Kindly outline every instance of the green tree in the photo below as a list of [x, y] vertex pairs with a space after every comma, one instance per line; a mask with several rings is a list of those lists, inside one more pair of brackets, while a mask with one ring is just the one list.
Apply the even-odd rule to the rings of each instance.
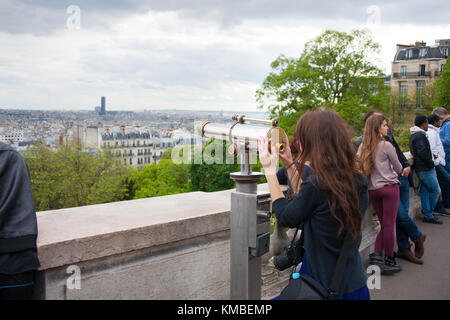
[[134, 176], [137, 182], [137, 189], [135, 193], [135, 199], [167, 195], [187, 192], [190, 190], [189, 185], [189, 178], [186, 164], [175, 164], [169, 159], [161, 159], [158, 164], [154, 163], [146, 166]]
[[443, 107], [450, 111], [450, 68], [448, 65], [448, 59], [443, 68], [440, 78], [437, 79], [434, 84], [434, 91], [435, 95], [433, 101], [433, 107]]
[[291, 133], [295, 127], [292, 120], [284, 120], [285, 117], [298, 119], [298, 116], [309, 110], [314, 110], [320, 107], [331, 108], [340, 113], [346, 121], [358, 131], [362, 131], [362, 120], [365, 113], [370, 109], [375, 108], [380, 109], [386, 101], [389, 91], [389, 87], [385, 85], [382, 72], [374, 63], [379, 51], [380, 46], [372, 40], [371, 34], [366, 30], [355, 30], [349, 33], [327, 30], [317, 38], [308, 42], [299, 58], [291, 58], [281, 55], [271, 64], [273, 70], [263, 82], [261, 87], [256, 93], [256, 98], [260, 108], [268, 108], [272, 115], [278, 117], [281, 124], [288, 122], [287, 133]]
[[[235, 172], [240, 172], [240, 166], [238, 157], [232, 156], [227, 154], [228, 142], [219, 140], [211, 139], [201, 150], [195, 150], [188, 168], [191, 186], [191, 191], [200, 191], [211, 192], [231, 189], [235, 188], [235, 183], [230, 177], [230, 173]], [[262, 172], [262, 167], [258, 157], [256, 163], [252, 165], [252, 170], [255, 172]], [[259, 183], [265, 183], [266, 181], [265, 177], [262, 177]], [[197, 159], [201, 159], [201, 163], [195, 163]], [[215, 154], [218, 150], [221, 154]]]
[[171, 156], [173, 148], [170, 148], [168, 149], [161, 154], [161, 160], [164, 159], [171, 159]]
[[[240, 171], [240, 168], [235, 158], [227, 164], [226, 157], [226, 142], [218, 140], [212, 139], [207, 142], [205, 147], [199, 150], [194, 150], [191, 162], [188, 168], [191, 186], [191, 191], [200, 191], [211, 192], [235, 188], [235, 183], [230, 177], [230, 173]], [[201, 159], [201, 163], [195, 163], [197, 159]], [[220, 154], [216, 154], [216, 150], [220, 150]], [[206, 148], [208, 151], [204, 152]]]
[[132, 184], [128, 168], [116, 163], [113, 157], [107, 152], [85, 152], [74, 146], [66, 146], [53, 150], [45, 146], [41, 145], [24, 151], [23, 156], [27, 163], [30, 171], [32, 188], [37, 211], [71, 207], [125, 200], [130, 198]]

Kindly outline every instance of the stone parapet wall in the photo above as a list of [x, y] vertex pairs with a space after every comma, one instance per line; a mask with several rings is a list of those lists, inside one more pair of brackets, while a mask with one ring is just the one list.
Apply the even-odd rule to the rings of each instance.
[[[36, 285], [35, 299], [230, 299], [230, 202], [232, 189], [213, 193], [195, 192], [136, 200], [41, 212], [37, 214], [39, 232], [38, 241], [38, 253], [41, 264]], [[270, 241], [278, 246], [271, 246], [271, 251], [263, 257], [262, 283], [263, 287], [262, 299], [270, 299], [287, 283], [288, 273], [275, 270], [271, 263], [271, 256], [278, 254], [289, 238], [286, 234], [274, 233]], [[363, 236], [360, 252], [365, 262], [372, 248], [379, 227], [375, 213], [370, 206], [363, 221]], [[420, 199], [411, 187], [411, 217], [420, 212]], [[257, 193], [268, 194], [267, 184], [259, 184]]]

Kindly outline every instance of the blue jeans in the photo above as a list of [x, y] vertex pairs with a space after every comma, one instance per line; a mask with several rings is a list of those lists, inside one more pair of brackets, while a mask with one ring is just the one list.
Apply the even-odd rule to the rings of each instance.
[[415, 223], [408, 214], [410, 205], [409, 200], [409, 184], [408, 177], [403, 177], [399, 177], [400, 185], [400, 198], [396, 221], [396, 232], [398, 249], [401, 250], [408, 249], [410, 244], [409, 239], [410, 237], [413, 241], [422, 235]]
[[441, 189], [443, 201], [439, 201], [438, 205], [436, 206], [439, 208], [445, 207], [450, 208], [450, 175], [447, 171], [443, 166], [440, 165], [435, 167], [436, 172], [439, 185]]
[[434, 210], [438, 202], [441, 190], [438, 182], [435, 168], [427, 171], [417, 171], [417, 174], [420, 180], [420, 186], [419, 190], [421, 201], [422, 208], [422, 212], [427, 218], [434, 219]]
[[445, 158], [446, 164], [445, 168], [450, 175], [450, 150], [449, 150], [445, 152]]

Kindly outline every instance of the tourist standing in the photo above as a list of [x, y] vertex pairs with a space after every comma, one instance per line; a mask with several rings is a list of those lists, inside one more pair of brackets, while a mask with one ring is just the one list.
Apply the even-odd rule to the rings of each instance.
[[440, 138], [443, 145], [444, 150], [445, 154], [445, 159], [446, 163], [445, 167], [448, 173], [450, 174], [450, 123], [448, 111], [443, 107], [439, 107], [433, 110], [433, 114], [439, 115], [441, 124], [440, 131]]
[[[396, 221], [396, 237], [398, 250], [397, 253], [397, 257], [417, 264], [423, 264], [423, 262], [420, 258], [424, 255], [424, 242], [426, 238], [426, 235], [422, 233], [414, 221], [409, 215], [410, 203], [409, 199], [410, 195], [410, 186], [408, 177], [411, 172], [411, 166], [396, 141], [389, 128], [385, 139], [393, 145], [403, 169], [402, 174], [397, 178], [400, 182], [400, 198]], [[371, 110], [365, 115], [364, 122], [372, 115], [383, 115], [379, 110]], [[355, 141], [358, 148], [362, 141], [362, 136]], [[410, 239], [415, 244], [414, 253], [411, 249], [413, 243], [410, 243]]]
[[[328, 111], [307, 112], [298, 120], [296, 132], [300, 149], [297, 158], [283, 155], [282, 160], [292, 159], [291, 163], [282, 163], [288, 168], [298, 163], [300, 171], [293, 170], [294, 176], [289, 180], [295, 196], [289, 203], [282, 192], [276, 176], [276, 168], [278, 164], [278, 154], [273, 144], [269, 152], [267, 138], [261, 137], [258, 143], [259, 157], [264, 169], [273, 203], [273, 209], [279, 222], [286, 227], [296, 228], [303, 224], [304, 244], [305, 253], [299, 274], [308, 274], [326, 288], [330, 287], [335, 267], [347, 233], [352, 242], [339, 292], [343, 299], [371, 299], [366, 283], [367, 278], [359, 252], [361, 237], [361, 221], [368, 205], [367, 180], [358, 173], [355, 152], [346, 123], [335, 111]], [[303, 175], [306, 165], [308, 161], [313, 169], [312, 176], [300, 180]]]
[[450, 216], [450, 175], [445, 168], [446, 165], [444, 149], [440, 137], [440, 118], [437, 114], [433, 114], [428, 117], [428, 132], [427, 132], [436, 172], [437, 177], [439, 185], [441, 189], [442, 201], [439, 200], [437, 205], [434, 212], [446, 216]]
[[36, 271], [40, 265], [37, 254], [36, 240], [37, 236], [37, 221], [31, 187], [30, 176], [26, 162], [18, 152], [10, 146], [0, 142], [0, 299], [30, 299], [33, 290]]
[[415, 126], [410, 128], [411, 135], [409, 141], [410, 151], [414, 158], [414, 169], [415, 169], [420, 181], [420, 186], [419, 190], [422, 208], [422, 212], [424, 216], [423, 221], [427, 223], [442, 224], [442, 222], [438, 218], [434, 216], [434, 210], [438, 202], [441, 190], [438, 183], [433, 157], [427, 133], [428, 127], [428, 121], [426, 116], [419, 115], [415, 119]]
[[[384, 139], [388, 133], [387, 121], [383, 115], [372, 115], [367, 119], [361, 144], [358, 151], [362, 173], [369, 177], [369, 197], [379, 219], [381, 227], [376, 239], [374, 253], [370, 254], [370, 259], [371, 263], [379, 266], [382, 274], [389, 274], [401, 271], [401, 267], [396, 263], [394, 255], [396, 218], [400, 199], [400, 184], [398, 177], [403, 171], [402, 166], [398, 159], [396, 151], [393, 145]], [[385, 256], [383, 261], [383, 251]]]

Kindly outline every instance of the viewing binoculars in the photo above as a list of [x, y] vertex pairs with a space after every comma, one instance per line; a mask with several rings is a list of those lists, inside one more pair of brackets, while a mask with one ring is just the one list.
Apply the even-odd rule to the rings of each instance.
[[280, 151], [283, 151], [286, 145], [288, 138], [283, 128], [277, 127], [278, 123], [277, 119], [269, 120], [249, 118], [244, 115], [233, 115], [232, 118], [235, 122], [226, 124], [220, 123], [216, 123], [205, 121], [197, 124], [195, 129], [196, 133], [202, 137], [211, 138], [228, 141], [231, 143], [227, 150], [229, 154], [238, 155], [242, 146], [245, 146], [246, 150], [249, 151], [257, 152], [257, 141], [261, 136], [269, 138], [270, 143], [275, 143], [276, 148]]

